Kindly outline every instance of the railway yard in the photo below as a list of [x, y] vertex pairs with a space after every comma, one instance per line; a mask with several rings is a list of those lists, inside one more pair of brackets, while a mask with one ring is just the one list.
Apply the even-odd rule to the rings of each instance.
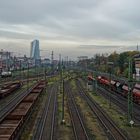
[[128, 104], [126, 96], [127, 92], [123, 92], [123, 88], [116, 90], [116, 86], [118, 81], [111, 80], [115, 82], [111, 82], [107, 81], [107, 78], [100, 76], [97, 77], [97, 87], [92, 86], [92, 90], [89, 90], [87, 85], [91, 79], [86, 78], [76, 73], [72, 74], [68, 74], [67, 72], [63, 72], [63, 76], [58, 74], [50, 76], [43, 77], [42, 75], [36, 77], [32, 77], [27, 79], [16, 79], [12, 81], [2, 81], [1, 85], [0, 100], [0, 140], [108, 140], [140, 140], [140, 133], [139, 135], [140, 128], [140, 107], [139, 103], [138, 94], [133, 94], [133, 118], [134, 124], [129, 125], [127, 117], [127, 106]]

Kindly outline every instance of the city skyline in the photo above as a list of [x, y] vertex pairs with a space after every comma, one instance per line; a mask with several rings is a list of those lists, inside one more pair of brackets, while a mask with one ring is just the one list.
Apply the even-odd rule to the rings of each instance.
[[[28, 56], [30, 55], [30, 42], [36, 38], [40, 41], [40, 49], [44, 50], [48, 50], [47, 55], [50, 56], [52, 50], [56, 56], [53, 57], [58, 57], [60, 53], [64, 56], [68, 56], [71, 58], [76, 58], [81, 55], [87, 55], [91, 57], [97, 53], [110, 53], [114, 51], [120, 52], [128, 50], [136, 50], [136, 47], [139, 43], [140, 38], [140, 34], [139, 13], [140, 11], [139, 7], [140, 1], [136, 0], [133, 1], [129, 0], [116, 0], [118, 1], [110, 0], [105, 1], [101, 0], [76, 0], [78, 1], [70, 0], [56, 0], [58, 1], [50, 0], [46, 1], [46, 0], [35, 1], [31, 0], [20, 1], [16, 0], [10, 1], [4, 0], [6, 1], [0, 1], [1, 8], [0, 9], [0, 49], [8, 50], [12, 52], [15, 50]], [[47, 53], [41, 52], [41, 56]]]

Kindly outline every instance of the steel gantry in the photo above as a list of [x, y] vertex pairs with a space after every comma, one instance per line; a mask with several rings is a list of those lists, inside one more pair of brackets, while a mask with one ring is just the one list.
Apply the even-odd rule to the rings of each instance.
[[128, 81], [128, 98], [127, 96], [128, 100], [128, 124], [129, 122], [132, 126], [134, 122], [133, 121], [133, 91], [132, 93], [134, 83], [133, 79], [132, 68], [132, 58], [129, 58], [129, 66]]

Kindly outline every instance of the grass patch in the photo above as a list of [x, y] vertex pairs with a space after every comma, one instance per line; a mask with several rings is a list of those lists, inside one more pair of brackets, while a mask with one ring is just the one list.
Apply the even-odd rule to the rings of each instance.
[[72, 89], [75, 90], [76, 90], [77, 86], [76, 88], [76, 84], [75, 80], [71, 80], [71, 82], [70, 82], [72, 86]]
[[116, 105], [112, 103], [111, 105], [111, 109], [109, 106], [109, 100], [108, 100], [101, 96], [98, 96], [89, 92], [90, 96], [101, 106], [112, 119], [113, 120], [114, 120], [119, 127], [127, 134], [129, 138], [134, 140], [138, 140], [140, 139], [140, 135], [139, 130], [140, 132], [140, 127], [130, 127], [127, 123], [127, 116], [122, 114], [122, 113], [119, 112], [120, 108], [116, 106]]
[[93, 140], [106, 140], [107, 138], [104, 132], [99, 124], [97, 119], [96, 116], [94, 116], [91, 110], [87, 104], [85, 100], [84, 100], [78, 96], [77, 98], [76, 96], [76, 101], [80, 108], [81, 112], [83, 115], [84, 121], [85, 119], [85, 124], [86, 124], [90, 139]]
[[66, 97], [65, 95], [64, 102], [65, 106], [64, 107], [64, 114], [65, 124], [62, 125], [61, 123], [62, 119], [62, 99], [63, 95], [62, 94], [58, 94], [58, 127], [57, 140], [73, 140], [74, 138], [73, 133], [72, 126], [68, 110], [66, 102]]

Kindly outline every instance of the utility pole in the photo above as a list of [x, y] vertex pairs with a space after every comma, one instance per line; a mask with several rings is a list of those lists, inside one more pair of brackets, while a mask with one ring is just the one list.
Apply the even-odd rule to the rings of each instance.
[[67, 63], [66, 64], [68, 68], [68, 55], [67, 57]]
[[39, 82], [39, 70], [40, 68], [38, 64], [37, 69], [37, 78]]
[[93, 76], [93, 79], [95, 79], [95, 92], [97, 95], [97, 70], [95, 68], [95, 76]]
[[62, 102], [62, 123], [64, 124], [65, 123], [64, 114], [64, 78], [62, 81], [62, 95], [63, 93]]
[[54, 68], [53, 63], [54, 56], [53, 58], [53, 56], [54, 54], [52, 50], [51, 59], [52, 72], [53, 74], [53, 66]]
[[128, 75], [129, 73], [128, 78], [129, 78], [128, 85], [128, 123], [132, 125], [134, 124], [132, 123], [134, 123], [132, 119], [133, 115], [133, 97], [132, 92], [133, 84], [132, 69], [132, 60], [130, 57], [129, 62], [129, 71]]
[[22, 73], [21, 64], [21, 59], [20, 62], [20, 83], [22, 78], [21, 71]]
[[59, 66], [60, 78], [60, 92], [61, 90], [61, 84], [62, 78], [61, 65], [61, 54], [59, 54]]
[[45, 86], [45, 92], [46, 90], [47, 83], [46, 74], [46, 64], [44, 64], [44, 74]]
[[15, 70], [16, 72], [15, 68], [16, 70], [16, 63], [15, 65], [16, 61], [15, 63], [16, 59], [14, 55], [13, 66], [13, 70], [14, 68], [13, 72], [12, 77], [14, 81], [15, 74]]
[[137, 51], [139, 51], [139, 47], [137, 43]]
[[46, 64], [45, 66], [45, 84], [46, 82]]
[[61, 124], [64, 124], [65, 123], [64, 114], [64, 85], [63, 72], [63, 59], [61, 63], [61, 55], [59, 55], [59, 59], [60, 71], [60, 95], [62, 92], [62, 119]]
[[[111, 78], [112, 75], [111, 70], [112, 72], [112, 68], [114, 64], [113, 62], [108, 62], [109, 70], [110, 75], [109, 78], [109, 82], [110, 80], [109, 86], [110, 90], [111, 91], [111, 82], [112, 76]], [[110, 92], [109, 97], [109, 108], [111, 108], [111, 94], [112, 93]]]
[[29, 89], [29, 63], [27, 59], [27, 92]]
[[111, 66], [110, 69], [110, 73], [109, 80], [110, 78], [109, 82], [110, 80], [109, 88], [110, 86], [110, 90], [109, 103], [109, 108], [111, 108]]
[[[35, 62], [35, 77], [37, 77], [37, 70], [36, 59]], [[36, 79], [36, 81], [37, 81], [37, 80]]]

